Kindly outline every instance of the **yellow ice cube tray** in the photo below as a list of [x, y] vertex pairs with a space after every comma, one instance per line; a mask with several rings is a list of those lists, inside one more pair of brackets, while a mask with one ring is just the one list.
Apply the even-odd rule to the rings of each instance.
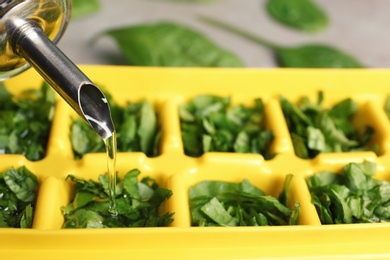
[[[60, 208], [68, 204], [72, 197], [72, 185], [64, 179], [69, 173], [87, 179], [95, 179], [107, 170], [107, 159], [104, 153], [88, 154], [78, 161], [74, 160], [69, 137], [71, 118], [77, 115], [62, 99], [58, 97], [46, 157], [33, 163], [21, 155], [0, 155], [0, 170], [25, 165], [39, 178], [40, 186], [32, 229], [0, 229], [0, 259], [30, 258], [35, 259], [85, 259], [109, 259], [119, 257], [123, 259], [235, 259], [257, 258], [296, 259], [390, 259], [390, 223], [321, 225], [304, 178], [322, 170], [339, 171], [348, 163], [369, 160], [377, 163], [376, 179], [390, 180], [390, 124], [383, 108], [386, 96], [390, 93], [390, 69], [329, 70], [279, 69], [240, 69], [154, 68], [103, 66], [81, 66], [82, 70], [97, 84], [107, 89], [118, 103], [147, 99], [156, 107], [162, 131], [159, 157], [149, 158], [140, 152], [118, 153], [117, 166], [120, 176], [132, 168], [140, 169], [141, 175], [154, 177], [161, 186], [172, 190], [173, 196], [163, 205], [168, 211], [175, 212], [174, 221], [169, 227], [149, 228], [75, 229], [69, 230], [61, 229], [63, 218]], [[272, 160], [265, 160], [261, 155], [232, 153], [210, 152], [198, 158], [185, 156], [181, 135], [178, 106], [199, 94], [211, 94], [231, 97], [233, 104], [251, 105], [255, 98], [261, 97], [265, 103], [266, 127], [273, 131], [275, 138], [270, 148], [276, 155]], [[217, 180], [239, 182], [245, 178], [268, 194], [276, 196], [280, 193], [285, 176], [291, 172], [294, 176], [289, 192], [290, 202], [299, 201], [302, 206], [298, 226], [237, 227], [191, 227], [188, 198], [189, 187], [203, 180]], [[376, 129], [374, 140], [379, 146], [379, 155], [372, 152], [354, 152], [321, 154], [313, 159], [301, 159], [296, 156], [279, 102], [280, 94], [293, 101], [304, 95], [315, 101], [319, 90], [324, 91], [324, 107], [329, 106], [350, 96], [359, 106], [359, 110], [353, 120], [355, 125], [370, 125]], [[40, 88], [42, 78], [32, 69], [23, 74], [4, 82], [9, 90], [16, 95], [26, 88]]]

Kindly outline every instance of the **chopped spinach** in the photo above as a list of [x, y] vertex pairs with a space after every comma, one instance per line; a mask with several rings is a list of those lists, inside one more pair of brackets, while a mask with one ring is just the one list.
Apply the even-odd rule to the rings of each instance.
[[370, 223], [385, 222], [390, 222], [390, 182], [377, 180], [373, 178], [376, 171], [376, 164], [372, 162], [366, 161], [363, 163], [350, 163], [346, 165], [340, 173], [336, 173], [325, 171], [315, 174], [306, 179], [312, 198], [312, 202], [316, 208], [321, 221], [324, 224]]
[[114, 29], [104, 32], [103, 35], [107, 35], [111, 37], [115, 40], [124, 56], [131, 65], [150, 66], [191, 67], [243, 67], [242, 61], [234, 54], [221, 48], [205, 36], [191, 28], [171, 22], [159, 22], [161, 23], [135, 25], [122, 28]]
[[179, 112], [182, 136], [185, 154], [195, 157], [201, 156], [205, 152], [209, 152], [213, 151], [224, 152], [257, 153], [262, 154], [264, 158], [269, 159], [273, 157], [269, 150], [269, 146], [273, 139], [272, 131], [264, 129], [265, 122], [264, 117], [264, 108], [262, 100], [258, 98], [254, 100], [254, 107], [248, 108], [243, 105], [230, 106], [230, 98], [210, 95], [198, 95], [188, 102], [179, 106]]
[[323, 30], [328, 24], [328, 19], [326, 14], [321, 7], [311, 0], [268, 0], [266, 3], [266, 9], [272, 18], [281, 23], [292, 28], [300, 30], [311, 33], [317, 32]]
[[36, 200], [36, 194], [38, 186], [38, 178], [30, 171], [25, 167], [23, 166], [17, 169], [12, 167], [4, 172], [0, 173], [0, 227], [23, 228], [32, 228], [33, 216]]
[[[129, 102], [124, 106], [118, 105], [108, 93], [104, 92], [110, 104], [111, 113], [117, 134], [117, 148], [118, 152], [133, 152], [138, 151], [143, 152], [150, 157], [154, 157], [158, 155], [159, 142], [161, 135], [161, 130], [157, 121], [157, 113], [153, 107], [148, 101], [144, 100], [137, 102]], [[102, 140], [89, 125], [80, 118], [73, 119], [71, 127], [71, 140], [74, 153], [76, 159], [80, 159], [84, 154], [88, 153], [105, 152], [105, 146]]]
[[364, 67], [357, 59], [346, 53], [331, 46], [322, 44], [306, 44], [295, 47], [284, 47], [270, 42], [264, 39], [227, 23], [205, 16], [200, 16], [201, 20], [206, 23], [221, 29], [228, 31], [260, 45], [273, 51], [279, 66], [284, 67], [309, 68], [360, 68]]
[[296, 155], [304, 159], [313, 158], [320, 153], [362, 151], [372, 151], [377, 152], [378, 148], [376, 144], [369, 143], [376, 132], [371, 126], [367, 126], [357, 129], [351, 124], [351, 119], [358, 109], [357, 105], [350, 97], [339, 102], [329, 109], [322, 108], [322, 103], [323, 95], [320, 91], [317, 103], [311, 102], [307, 97], [303, 96], [297, 104], [293, 104], [284, 97], [280, 97], [280, 102], [288, 128], [290, 132]]
[[98, 181], [86, 180], [70, 175], [66, 178], [71, 180], [74, 184], [75, 193], [74, 200], [67, 206], [61, 208], [65, 218], [63, 228], [100, 228], [123, 227], [155, 227], [168, 226], [173, 220], [174, 213], [159, 213], [161, 204], [172, 195], [171, 191], [164, 188], [160, 188], [154, 179], [147, 177], [138, 182], [139, 169], [133, 169], [126, 173], [122, 180], [117, 176], [116, 199], [117, 215], [112, 215], [109, 211], [108, 178], [107, 174], [99, 176]]
[[385, 100], [384, 109], [385, 112], [388, 118], [390, 119], [390, 95], [387, 95]]
[[295, 202], [295, 209], [288, 208], [287, 203], [288, 199], [287, 192], [291, 180], [293, 176], [290, 174], [286, 176], [285, 183], [283, 190], [278, 198], [267, 195], [262, 191], [245, 179], [241, 183], [237, 183], [221, 181], [203, 181], [191, 187], [189, 193], [192, 226], [244, 226], [287, 225], [294, 225], [298, 224], [299, 211], [300, 209], [299, 202]]
[[47, 145], [49, 137], [51, 125], [55, 107], [55, 96], [54, 92], [49, 85], [45, 81], [39, 89], [30, 89], [23, 91], [19, 96], [11, 95], [3, 84], [0, 84], [0, 154], [22, 154], [28, 159], [34, 161], [42, 159], [45, 155]]

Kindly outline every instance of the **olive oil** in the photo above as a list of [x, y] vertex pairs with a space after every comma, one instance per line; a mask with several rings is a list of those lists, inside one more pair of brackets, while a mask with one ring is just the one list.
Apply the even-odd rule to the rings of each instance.
[[109, 207], [108, 211], [113, 215], [115, 216], [119, 213], [117, 213], [116, 204], [116, 163], [117, 147], [116, 132], [114, 131], [111, 136], [104, 140], [106, 151], [107, 159], [108, 179], [109, 201]]

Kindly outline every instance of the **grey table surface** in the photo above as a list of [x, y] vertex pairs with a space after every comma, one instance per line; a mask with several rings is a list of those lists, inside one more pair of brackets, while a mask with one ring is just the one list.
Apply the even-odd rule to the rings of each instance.
[[244, 62], [247, 67], [271, 68], [277, 66], [269, 50], [232, 34], [212, 27], [199, 21], [198, 15], [206, 15], [226, 21], [276, 43], [287, 46], [292, 46], [309, 43], [322, 43], [331, 45], [352, 55], [367, 67], [376, 68], [385, 68], [390, 67], [390, 0], [319, 0], [315, 1], [326, 11], [329, 18], [330, 24], [324, 31], [316, 34], [308, 34], [290, 29], [274, 21], [267, 13], [264, 8], [265, 0], [217, 0], [211, 3], [188, 4], [159, 0], [101, 0], [101, 10], [94, 14], [77, 19], [72, 19], [64, 35], [58, 45], [67, 56], [77, 64], [103, 64], [122, 65], [126, 64], [120, 53], [116, 44], [110, 37], [103, 37], [92, 44], [91, 39], [104, 30], [149, 22], [174, 21], [188, 26], [205, 34], [220, 46], [237, 54]]

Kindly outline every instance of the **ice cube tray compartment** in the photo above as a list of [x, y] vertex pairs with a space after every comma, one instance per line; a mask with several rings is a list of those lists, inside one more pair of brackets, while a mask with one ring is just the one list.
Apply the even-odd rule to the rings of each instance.
[[[9, 257], [16, 257], [28, 254], [42, 259], [55, 257], [63, 259], [73, 256], [104, 258], [115, 252], [120, 256], [150, 259], [158, 258], [195, 258], [204, 257], [217, 259], [265, 257], [311, 259], [316, 256], [331, 259], [348, 257], [359, 258], [369, 257], [373, 258], [390, 257], [390, 243], [386, 242], [390, 229], [390, 224], [321, 225], [305, 181], [306, 177], [323, 170], [338, 171], [348, 163], [369, 160], [377, 162], [377, 173], [375, 177], [382, 180], [390, 180], [389, 148], [390, 144], [390, 123], [383, 109], [386, 96], [390, 91], [390, 74], [388, 70], [339, 70], [249, 69], [194, 69], [121, 67], [105, 66], [81, 66], [82, 70], [97, 84], [106, 88], [119, 104], [146, 99], [155, 106], [162, 131], [159, 156], [150, 158], [139, 152], [131, 153], [118, 152], [117, 165], [120, 176], [134, 168], [140, 169], [141, 176], [150, 176], [156, 179], [160, 186], [170, 188], [174, 194], [164, 205], [168, 211], [176, 213], [171, 227], [85, 230], [61, 230], [63, 219], [60, 208], [68, 204], [72, 197], [72, 186], [65, 178], [69, 174], [88, 179], [95, 179], [106, 170], [106, 157], [104, 153], [87, 154], [80, 160], [74, 160], [69, 137], [71, 118], [77, 116], [65, 102], [59, 98], [57, 103], [46, 156], [42, 160], [31, 162], [21, 155], [0, 155], [0, 170], [24, 165], [39, 177], [40, 186], [33, 229], [0, 229], [0, 249]], [[251, 105], [255, 98], [262, 98], [265, 105], [266, 128], [273, 131], [275, 138], [269, 149], [277, 154], [272, 160], [265, 160], [261, 155], [232, 153], [210, 152], [196, 158], [185, 155], [181, 135], [178, 106], [200, 94], [212, 94], [220, 96], [231, 96], [233, 104]], [[249, 227], [191, 227], [188, 198], [188, 191], [191, 186], [203, 180], [219, 180], [239, 182], [246, 179], [270, 195], [277, 196], [281, 190], [285, 176], [290, 173], [295, 174], [289, 190], [290, 204], [299, 201], [301, 205], [299, 226]], [[378, 155], [372, 152], [354, 152], [321, 154], [312, 159], [301, 159], [296, 156], [278, 99], [281, 94], [293, 102], [304, 95], [315, 101], [320, 90], [324, 92], [324, 108], [349, 97], [358, 103], [359, 109], [353, 120], [355, 126], [369, 124], [376, 129], [374, 141], [380, 146]], [[16, 94], [26, 88], [39, 87], [43, 80], [32, 70], [5, 82], [9, 90]]]

